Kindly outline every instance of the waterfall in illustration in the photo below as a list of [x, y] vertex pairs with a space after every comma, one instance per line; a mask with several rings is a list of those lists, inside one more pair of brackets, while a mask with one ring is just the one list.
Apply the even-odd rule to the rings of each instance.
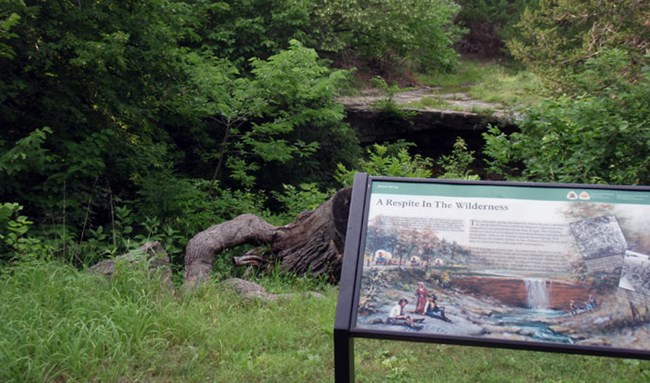
[[539, 310], [548, 308], [550, 304], [550, 294], [549, 290], [547, 286], [546, 280], [542, 279], [534, 279], [526, 279], [524, 280], [527, 291], [527, 303], [529, 308]]

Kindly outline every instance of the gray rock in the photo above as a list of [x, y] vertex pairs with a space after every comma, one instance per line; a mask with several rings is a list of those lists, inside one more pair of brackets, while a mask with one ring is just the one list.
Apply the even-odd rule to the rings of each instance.
[[127, 262], [134, 265], [141, 262], [147, 262], [150, 270], [160, 272], [162, 281], [164, 285], [173, 290], [173, 284], [171, 278], [170, 258], [160, 243], [156, 241], [145, 243], [137, 249], [111, 259], [107, 259], [99, 262], [88, 269], [89, 272], [109, 276], [113, 276], [118, 262]]

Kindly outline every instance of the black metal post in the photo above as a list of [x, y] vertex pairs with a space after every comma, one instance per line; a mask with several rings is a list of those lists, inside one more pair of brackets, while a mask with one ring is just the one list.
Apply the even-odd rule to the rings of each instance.
[[340, 280], [334, 331], [335, 383], [342, 383], [354, 382], [354, 341], [350, 333], [352, 323], [355, 285], [358, 272], [357, 268], [361, 251], [360, 247], [361, 231], [363, 223], [363, 216], [368, 176], [364, 173], [359, 173], [355, 175], [353, 190], [351, 198], [345, 247]]
[[334, 346], [335, 368], [335, 383], [349, 383], [354, 382], [355, 377], [354, 364], [354, 338], [350, 336], [349, 331], [339, 330], [334, 330]]

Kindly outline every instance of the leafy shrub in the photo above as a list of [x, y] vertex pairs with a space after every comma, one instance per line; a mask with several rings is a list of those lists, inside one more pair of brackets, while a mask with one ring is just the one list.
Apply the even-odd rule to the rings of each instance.
[[374, 68], [377, 73], [385, 73], [406, 60], [412, 61], [420, 68], [427, 70], [449, 70], [455, 67], [457, 56], [452, 46], [460, 31], [451, 22], [460, 9], [457, 4], [448, 0], [387, 0], [362, 2], [351, 0], [318, 0], [311, 2], [310, 24], [307, 41], [325, 55], [345, 64], [352, 62], [362, 62], [364, 68]]
[[647, 52], [650, 30], [647, 25], [648, 15], [647, 2], [635, 0], [538, 0], [536, 5], [528, 8], [524, 11], [516, 27], [516, 34], [507, 44], [512, 55], [526, 65], [528, 69], [543, 78], [550, 87], [561, 92], [575, 92], [580, 93], [580, 89], [572, 89], [574, 84], [571, 77], [585, 70], [584, 65], [591, 59], [599, 57], [609, 49], [617, 48], [626, 52], [631, 59], [620, 73], [625, 75], [628, 79], [634, 79], [638, 76], [643, 65], [643, 57]]
[[[387, 145], [375, 144], [367, 149], [367, 157], [361, 160], [358, 170], [349, 170], [340, 164], [337, 170], [336, 177], [342, 185], [351, 185], [356, 171], [364, 172], [376, 176], [388, 176], [418, 178], [429, 178], [434, 176], [444, 179], [453, 179], [476, 180], [480, 178], [472, 173], [471, 166], [475, 159], [473, 151], [469, 151], [463, 139], [458, 137], [454, 145], [452, 153], [442, 156], [436, 160], [424, 157], [418, 154], [412, 156], [407, 149], [415, 144], [402, 141]], [[439, 175], [434, 168], [435, 164], [439, 170]]]
[[50, 249], [42, 243], [40, 239], [27, 235], [33, 223], [28, 217], [20, 214], [23, 207], [16, 203], [2, 203], [0, 206], [0, 267], [2, 262], [29, 257], [34, 257], [39, 258], [48, 254]]
[[442, 174], [438, 175], [438, 178], [445, 179], [478, 180], [479, 176], [472, 174], [471, 165], [474, 161], [474, 152], [468, 149], [465, 142], [462, 138], [458, 137], [454, 143], [452, 153], [448, 155], [441, 156], [436, 163], [442, 170]]
[[[402, 142], [387, 145], [375, 144], [367, 149], [367, 157], [360, 161], [359, 171], [378, 176], [391, 176], [421, 178], [431, 177], [432, 173], [433, 160], [419, 155], [410, 156], [407, 148], [414, 144]], [[350, 170], [339, 164], [336, 174], [337, 180], [343, 185], [352, 185], [354, 174], [357, 170]]]
[[282, 193], [276, 192], [273, 193], [275, 199], [279, 201], [283, 207], [282, 212], [282, 216], [289, 220], [295, 219], [301, 212], [313, 210], [330, 198], [334, 191], [324, 192], [319, 189], [317, 184], [313, 183], [304, 183], [296, 187], [289, 185], [283, 185], [284, 189]]
[[491, 127], [485, 138], [487, 142], [485, 152], [490, 158], [491, 169], [512, 179], [521, 179], [539, 181], [625, 184], [650, 184], [650, 69], [645, 66], [643, 79], [636, 83], [630, 83], [619, 75], [626, 65], [627, 60], [621, 60], [621, 50], [611, 52], [589, 60], [584, 73], [574, 76], [575, 83], [581, 85], [581, 95], [574, 97], [563, 96], [546, 101], [528, 111], [519, 131], [508, 136], [495, 127]]

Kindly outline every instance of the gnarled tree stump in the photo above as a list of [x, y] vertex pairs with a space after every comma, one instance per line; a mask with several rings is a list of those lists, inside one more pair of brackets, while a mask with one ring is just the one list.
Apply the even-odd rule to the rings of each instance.
[[241, 257], [235, 258], [234, 263], [242, 265], [258, 265], [277, 260], [282, 271], [303, 275], [308, 274], [314, 276], [327, 275], [332, 282], [339, 281], [351, 196], [351, 188], [340, 190], [329, 200], [313, 211], [301, 214], [294, 222], [284, 226], [274, 226], [255, 215], [245, 214], [228, 221], [210, 227], [194, 236], [188, 243], [185, 256], [185, 285], [190, 288], [209, 278], [215, 256], [227, 249], [246, 244], [263, 245], [271, 249], [271, 254], [262, 254], [255, 251]]

